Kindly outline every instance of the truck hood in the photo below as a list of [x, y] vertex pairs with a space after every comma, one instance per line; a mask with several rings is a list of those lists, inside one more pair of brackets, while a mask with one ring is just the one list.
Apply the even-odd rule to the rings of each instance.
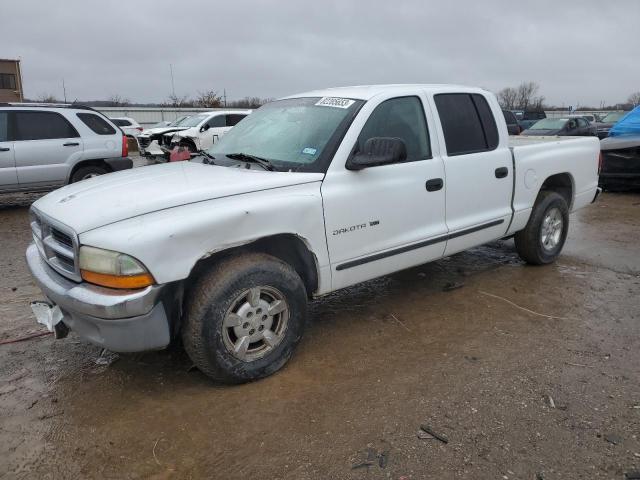
[[112, 223], [153, 212], [196, 202], [319, 181], [325, 176], [321, 173], [272, 172], [250, 169], [216, 166], [190, 162], [176, 162], [122, 171], [88, 179], [56, 190], [39, 199], [33, 204], [34, 208], [72, 228], [78, 234]]
[[195, 126], [197, 127], [193, 127], [185, 129], [181, 129], [180, 131], [177, 131], [174, 133], [180, 137], [198, 137], [199, 133], [200, 133], [199, 128], [199, 127]]

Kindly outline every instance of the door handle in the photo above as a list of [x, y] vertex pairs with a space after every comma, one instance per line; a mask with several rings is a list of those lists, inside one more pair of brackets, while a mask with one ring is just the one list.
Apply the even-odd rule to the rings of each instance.
[[10, 151], [10, 148], [6, 147], [1, 147], [0, 150], [0, 152], [3, 152]]
[[64, 146], [79, 146], [79, 143], [77, 142], [68, 142], [64, 144], [62, 145]]
[[436, 179], [431, 179], [426, 182], [425, 186], [427, 191], [431, 192], [440, 190], [443, 186], [443, 179], [439, 178], [434, 178]]
[[501, 167], [496, 169], [495, 170], [495, 177], [499, 179], [502, 178], [504, 178], [508, 176], [509, 171], [507, 167]]

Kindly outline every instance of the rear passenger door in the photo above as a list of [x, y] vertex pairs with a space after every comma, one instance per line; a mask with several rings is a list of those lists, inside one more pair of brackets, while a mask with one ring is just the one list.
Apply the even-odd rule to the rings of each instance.
[[449, 255], [501, 237], [506, 231], [511, 215], [511, 198], [513, 186], [513, 177], [511, 153], [506, 144], [506, 131], [499, 131], [494, 115], [501, 115], [497, 103], [491, 107], [484, 95], [477, 93], [447, 93], [434, 95], [435, 108], [440, 120], [442, 142], [445, 147], [442, 153], [446, 175], [446, 223], [449, 230], [449, 239], [444, 254]]
[[12, 188], [16, 187], [18, 183], [15, 165], [13, 143], [10, 138], [9, 131], [9, 112], [5, 111], [0, 111], [0, 190]]
[[65, 184], [70, 170], [70, 165], [81, 158], [83, 150], [83, 143], [77, 131], [61, 113], [45, 111], [16, 111], [11, 113], [13, 118], [15, 159], [18, 180], [21, 187], [53, 186]]

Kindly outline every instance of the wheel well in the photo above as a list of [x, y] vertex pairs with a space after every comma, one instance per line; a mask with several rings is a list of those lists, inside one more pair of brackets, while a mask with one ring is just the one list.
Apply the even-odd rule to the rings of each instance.
[[545, 180], [541, 187], [540, 191], [553, 191], [561, 195], [567, 203], [569, 210], [571, 210], [571, 208], [573, 197], [573, 183], [571, 175], [567, 173], [562, 173], [560, 174], [552, 175]]
[[108, 172], [112, 172], [111, 167], [103, 160], [86, 160], [80, 162], [73, 166], [69, 176], [68, 181], [72, 179], [74, 174], [81, 168], [88, 166], [97, 166], [105, 168]]
[[191, 147], [195, 153], [196, 150], [197, 152], [197, 148], [193, 139], [189, 138], [182, 138], [179, 143], [180, 146], [187, 146], [188, 148]]
[[315, 257], [301, 238], [293, 234], [281, 234], [258, 239], [247, 244], [221, 251], [198, 261], [192, 270], [189, 279], [189, 283], [209, 268], [214, 263], [228, 257], [245, 253], [264, 253], [276, 257], [293, 267], [303, 281], [308, 296], [311, 297], [318, 288], [318, 274]]

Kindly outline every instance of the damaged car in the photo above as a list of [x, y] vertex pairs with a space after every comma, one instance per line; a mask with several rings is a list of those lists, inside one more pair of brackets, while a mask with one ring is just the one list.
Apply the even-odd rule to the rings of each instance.
[[175, 132], [189, 127], [182, 126], [183, 123], [192, 116], [188, 115], [186, 116], [182, 116], [167, 124], [160, 123], [155, 125], [152, 127], [144, 130], [136, 137], [138, 142], [139, 149], [141, 156], [150, 156], [163, 155], [164, 152], [160, 149], [160, 145], [163, 134]]
[[604, 138], [601, 142], [601, 163], [599, 177], [599, 186], [606, 190], [627, 190], [640, 188], [640, 132], [638, 134]]
[[199, 114], [192, 117], [182, 124], [184, 128], [172, 134], [166, 132], [163, 136], [163, 146], [172, 149], [176, 147], [181, 147], [193, 153], [210, 148], [229, 130], [252, 112], [251, 110], [231, 110], [227, 111], [218, 111]]

